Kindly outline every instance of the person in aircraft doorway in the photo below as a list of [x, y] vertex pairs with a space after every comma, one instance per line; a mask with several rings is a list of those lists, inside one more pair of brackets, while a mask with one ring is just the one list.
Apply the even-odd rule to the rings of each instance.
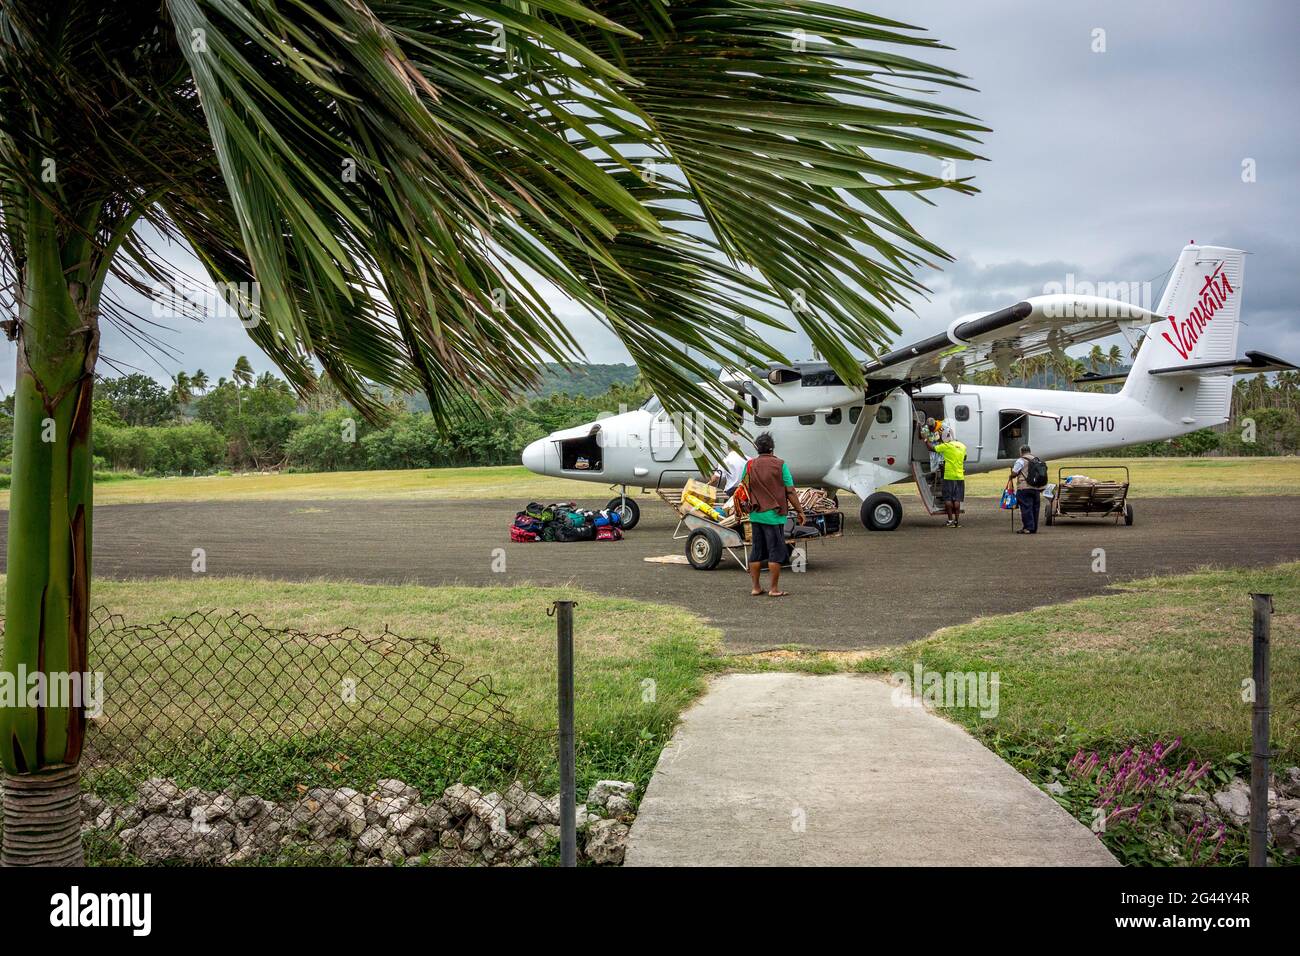
[[941, 441], [936, 444], [927, 443], [931, 450], [938, 452], [943, 458], [943, 483], [942, 490], [945, 511], [947, 515], [947, 527], [955, 528], [960, 526], [961, 507], [964, 500], [964, 470], [967, 451], [966, 446], [955, 438], [949, 428], [942, 428], [941, 433]]
[[942, 423], [932, 417], [928, 417], [921, 427], [921, 437], [923, 441], [930, 449], [929, 476], [933, 493], [937, 499], [941, 495], [942, 487], [943, 459], [942, 455], [934, 450], [934, 445], [944, 440], [942, 436]]

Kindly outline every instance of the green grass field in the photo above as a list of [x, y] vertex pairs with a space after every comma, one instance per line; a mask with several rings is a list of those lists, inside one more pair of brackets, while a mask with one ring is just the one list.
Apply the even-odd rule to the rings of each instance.
[[[1131, 491], [1134, 498], [1180, 496], [1231, 496], [1300, 494], [1300, 457], [1276, 457], [1272, 458], [1156, 458], [1062, 459], [1049, 462], [1050, 480], [1056, 482], [1060, 466], [1066, 468], [1064, 474], [1081, 473], [1107, 479], [1122, 478], [1122, 473], [1102, 471], [1102, 466], [1126, 466], [1130, 469]], [[967, 483], [967, 495], [994, 496], [1006, 482], [1007, 469], [971, 476]]]
[[[942, 673], [997, 672], [1000, 686], [997, 713], [987, 718], [971, 707], [942, 710], [1045, 790], [1084, 824], [1095, 827], [1101, 798], [1095, 779], [1075, 777], [1065, 769], [1078, 750], [1097, 753], [1102, 763], [1133, 748], [1183, 741], [1162, 766], [1174, 773], [1193, 759], [1212, 765], [1199, 787], [1204, 794], [1249, 774], [1251, 703], [1243, 699], [1243, 684], [1251, 675], [1251, 592], [1274, 594], [1271, 658], [1273, 768], [1280, 770], [1300, 760], [1300, 570], [1299, 562], [1258, 570], [1214, 571], [1125, 583], [1115, 593], [953, 627], [887, 655], [855, 663], [865, 672], [911, 672], [918, 661], [926, 671]], [[1111, 852], [1128, 865], [1245, 865], [1248, 846], [1243, 829], [1226, 830], [1220, 844], [1202, 849], [1179, 814], [1175, 791], [1125, 795], [1136, 816], [1112, 821], [1099, 834]], [[1272, 849], [1273, 865], [1297, 865], [1300, 861]]]
[[1012, 615], [991, 617], [939, 631], [888, 656], [859, 662], [856, 668], [870, 672], [910, 671], [916, 661], [935, 671], [998, 671], [1001, 681], [999, 714], [987, 720], [971, 709], [953, 709], [947, 713], [983, 738], [1043, 742], [1062, 737], [1117, 743], [1182, 738], [1187, 752], [1216, 762], [1249, 751], [1251, 706], [1242, 700], [1242, 681], [1251, 676], [1251, 592], [1274, 594], [1271, 649], [1273, 743], [1280, 760], [1295, 763], [1300, 756], [1300, 562], [1265, 569], [1216, 571], [1118, 584], [1113, 593]]
[[[436, 794], [456, 779], [491, 787], [505, 786], [521, 766], [536, 767], [538, 787], [554, 789], [554, 753], [547, 759], [545, 738], [556, 726], [555, 621], [546, 614], [554, 599], [576, 599], [576, 723], [579, 786], [610, 777], [645, 785], [681, 711], [702, 692], [721, 634], [683, 610], [568, 589], [378, 586], [336, 582], [283, 583], [254, 579], [99, 581], [94, 587], [94, 603], [142, 625], [208, 608], [252, 614], [269, 628], [287, 627], [342, 643], [351, 638], [333, 633], [350, 626], [371, 637], [390, 631], [415, 641], [436, 641], [452, 661], [434, 677], [423, 655], [364, 650], [360, 641], [338, 651], [342, 665], [324, 669], [315, 648], [268, 650], [261, 635], [223, 628], [220, 643], [176, 637], [161, 648], [117, 637], [97, 649], [92, 636], [91, 668], [107, 673], [101, 747], [126, 752], [125, 767], [98, 777], [94, 787], [109, 794], [129, 791], [140, 777], [162, 774], [187, 784], [220, 789], [251, 772], [261, 792], [289, 792], [299, 785], [365, 786], [394, 775]], [[524, 734], [486, 737], [474, 731], [497, 705], [482, 707], [477, 678], [486, 678]], [[339, 673], [356, 674], [365, 708], [355, 719], [340, 707], [335, 689]], [[147, 740], [197, 726], [206, 732], [202, 745], [152, 747]], [[439, 695], [450, 675], [455, 675], [455, 693]]]
[[[974, 708], [942, 709], [1033, 781], [1052, 783], [1078, 747], [1112, 754], [1129, 745], [1183, 739], [1181, 759], [1209, 760], [1218, 783], [1243, 772], [1249, 750], [1250, 706], [1242, 700], [1242, 681], [1250, 675], [1250, 591], [1270, 592], [1275, 598], [1272, 638], [1273, 743], [1277, 766], [1291, 765], [1300, 753], [1300, 562], [1255, 570], [1210, 571], [1120, 584], [1112, 593], [952, 627], [904, 647], [859, 653], [773, 653], [737, 658], [722, 656], [719, 632], [684, 610], [566, 589], [382, 586], [330, 581], [295, 583], [239, 578], [96, 582], [93, 601], [136, 622], [151, 622], [201, 609], [239, 609], [274, 627], [291, 627], [316, 635], [352, 626], [371, 636], [390, 630], [415, 640], [434, 640], [463, 666], [462, 680], [486, 675], [520, 722], [546, 733], [555, 726], [554, 622], [545, 612], [557, 597], [576, 599], [579, 789], [604, 776], [631, 779], [644, 787], [681, 711], [703, 691], [708, 674], [731, 669], [797, 669], [821, 673], [848, 670], [885, 675], [922, 665], [926, 671], [999, 673], [998, 713], [985, 718]], [[128, 790], [135, 777], [159, 772], [199, 785], [224, 786], [228, 764], [258, 764], [281, 791], [299, 785], [398, 775], [434, 792], [453, 779], [490, 780], [519, 755], [499, 751], [477, 757], [471, 774], [448, 754], [447, 738], [431, 737], [415, 748], [379, 745], [349, 749], [350, 768], [339, 768], [335, 742], [297, 739], [275, 746], [179, 754], [128, 770], [117, 789]], [[1105, 832], [1107, 845], [1128, 863], [1175, 863], [1165, 811], [1156, 803], [1139, 822]], [[166, 701], [186, 675], [141, 669], [142, 696]], [[309, 715], [312, 702], [293, 696], [280, 700], [249, 698], [249, 713]], [[1096, 792], [1072, 786], [1058, 799], [1086, 824]], [[1239, 863], [1245, 852], [1244, 837], [1234, 833], [1218, 862]], [[253, 655], [262, 645], [236, 639], [223, 653]], [[92, 666], [125, 658], [92, 650]], [[412, 705], [396, 697], [386, 704], [397, 715]], [[202, 672], [209, 682], [219, 662]]]
[[[377, 499], [457, 499], [498, 498], [522, 501], [537, 500], [601, 499], [611, 495], [607, 484], [538, 476], [519, 466], [321, 473], [277, 473], [175, 478], [147, 478], [98, 482], [94, 493], [97, 505], [186, 501]], [[1058, 465], [1086, 474], [1092, 465], [1129, 465], [1134, 496], [1299, 494], [1300, 490], [1300, 457], [1278, 458], [1200, 458], [1082, 459], [1050, 462], [1054, 481]], [[1002, 469], [994, 473], [970, 476], [968, 494], [992, 496], [1006, 480]], [[905, 495], [916, 494], [913, 484], [892, 485], [893, 492]], [[9, 491], [0, 489], [0, 510], [8, 507]]]
[[134, 623], [151, 623], [199, 609], [237, 610], [255, 615], [267, 627], [290, 627], [311, 633], [325, 633], [351, 627], [367, 635], [380, 635], [386, 627], [401, 637], [437, 641], [444, 652], [464, 664], [464, 675], [491, 675], [495, 688], [505, 694], [517, 718], [535, 727], [555, 726], [555, 621], [547, 615], [552, 601], [561, 598], [578, 600], [574, 637], [580, 649], [576, 664], [579, 693], [577, 721], [592, 726], [646, 712], [641, 683], [647, 677], [655, 682], [657, 704], [675, 714], [701, 691], [703, 669], [720, 644], [720, 632], [680, 608], [610, 597], [568, 588], [512, 587], [472, 588], [369, 585], [340, 582], [297, 583], [233, 577], [227, 578], [120, 581], [96, 580], [92, 600]]

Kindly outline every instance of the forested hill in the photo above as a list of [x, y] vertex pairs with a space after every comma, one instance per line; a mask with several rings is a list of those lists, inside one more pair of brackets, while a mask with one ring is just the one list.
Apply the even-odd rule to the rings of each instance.
[[[526, 398], [544, 398], [560, 395], [583, 397], [593, 397], [605, 394], [614, 386], [629, 386], [635, 383], [639, 374], [636, 366], [628, 364], [581, 364], [567, 369], [558, 363], [547, 363], [541, 366], [542, 379], [539, 387], [527, 394]], [[423, 394], [408, 396], [407, 405], [412, 411], [423, 412], [429, 409], [427, 399]]]
[[542, 368], [542, 383], [532, 394], [537, 397], [546, 397], [563, 394], [588, 397], [603, 395], [616, 385], [631, 386], [637, 379], [639, 372], [634, 364], [596, 364], [576, 365], [569, 369], [555, 363], [547, 363]]

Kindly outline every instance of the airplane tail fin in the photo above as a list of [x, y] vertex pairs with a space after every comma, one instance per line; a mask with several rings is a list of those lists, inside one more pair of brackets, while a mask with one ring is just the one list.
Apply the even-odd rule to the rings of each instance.
[[[1240, 307], [1244, 275], [1244, 251], [1223, 247], [1186, 245], [1171, 273], [1156, 313], [1165, 319], [1148, 327], [1121, 392], [1189, 430], [1219, 424], [1228, 419], [1232, 389], [1231, 363], [1237, 356]], [[1218, 364], [1214, 370], [1197, 370]]]

